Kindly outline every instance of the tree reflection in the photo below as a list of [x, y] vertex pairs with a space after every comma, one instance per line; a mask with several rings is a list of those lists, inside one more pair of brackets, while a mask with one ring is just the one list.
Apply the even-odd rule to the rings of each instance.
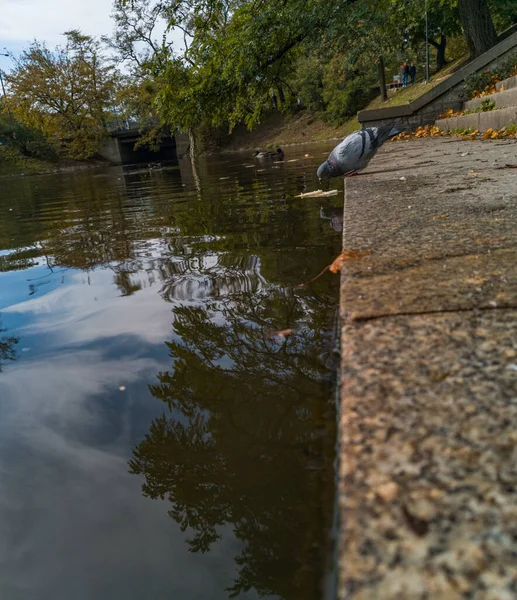
[[[12, 336], [0, 336], [0, 373], [3, 369], [3, 364], [7, 361], [14, 361], [16, 358], [16, 351], [15, 347], [19, 342], [19, 338]], [[0, 328], [0, 334], [7, 330]]]
[[[326, 343], [328, 315], [314, 299], [299, 297], [291, 291], [268, 289], [207, 303], [203, 306], [181, 306], [174, 309], [173, 341], [167, 343], [173, 363], [171, 370], [158, 374], [158, 383], [150, 387], [152, 394], [167, 405], [168, 413], [155, 420], [144, 440], [135, 447], [130, 472], [144, 475], [143, 494], [152, 498], [167, 498], [172, 506], [169, 514], [185, 530], [194, 533], [188, 543], [192, 552], [208, 552], [220, 536], [220, 526], [229, 523], [242, 544], [241, 554], [235, 558], [239, 574], [228, 591], [231, 598], [253, 588], [261, 594], [296, 600], [318, 598], [332, 499], [333, 416], [328, 387], [328, 375], [319, 356]], [[284, 339], [271, 338], [268, 333], [271, 329], [294, 326], [301, 322], [305, 324], [295, 335]]]

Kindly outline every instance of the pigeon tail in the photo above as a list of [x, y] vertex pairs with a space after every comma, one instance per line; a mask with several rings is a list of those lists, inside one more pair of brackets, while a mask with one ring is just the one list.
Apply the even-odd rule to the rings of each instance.
[[390, 123], [383, 126], [379, 127], [378, 132], [378, 138], [377, 138], [379, 146], [392, 137], [396, 136], [404, 130], [400, 126], [401, 124], [399, 119], [398, 121], [394, 121]]

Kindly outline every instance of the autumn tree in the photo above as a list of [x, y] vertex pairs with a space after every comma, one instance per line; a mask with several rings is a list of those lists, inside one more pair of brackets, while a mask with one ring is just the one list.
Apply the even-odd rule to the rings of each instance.
[[106, 120], [110, 113], [117, 80], [113, 66], [108, 64], [102, 53], [100, 43], [90, 36], [84, 35], [77, 29], [66, 33], [66, 46], [50, 50], [42, 43], [35, 41], [29, 49], [23, 52], [14, 69], [7, 78], [10, 90], [10, 100], [14, 113], [19, 120], [32, 126], [37, 126], [49, 137], [57, 137], [63, 140], [68, 155], [75, 158], [85, 158], [94, 153], [106, 131]]

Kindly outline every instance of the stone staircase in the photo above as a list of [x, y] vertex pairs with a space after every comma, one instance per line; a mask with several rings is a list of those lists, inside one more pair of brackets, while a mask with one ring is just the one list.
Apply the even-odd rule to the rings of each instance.
[[[481, 111], [460, 116], [439, 119], [435, 123], [442, 131], [461, 130], [469, 129], [483, 132], [489, 129], [498, 130], [504, 127], [508, 127], [513, 124], [517, 126], [517, 76], [513, 76], [496, 84], [496, 88], [497, 92], [483, 97], [468, 101], [464, 103], [464, 110], [468, 111], [479, 110]], [[482, 106], [488, 104], [493, 106], [491, 110], [482, 111]]]

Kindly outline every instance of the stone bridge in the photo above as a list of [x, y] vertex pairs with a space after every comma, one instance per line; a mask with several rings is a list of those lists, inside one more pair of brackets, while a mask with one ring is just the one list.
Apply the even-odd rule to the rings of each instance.
[[110, 133], [99, 150], [97, 154], [114, 165], [123, 165], [164, 161], [174, 161], [185, 154], [188, 148], [188, 135], [179, 133], [161, 138], [160, 150], [154, 151], [146, 147], [135, 148], [136, 143], [146, 128], [138, 123], [129, 121], [122, 121], [114, 123], [108, 123], [108, 129]]

